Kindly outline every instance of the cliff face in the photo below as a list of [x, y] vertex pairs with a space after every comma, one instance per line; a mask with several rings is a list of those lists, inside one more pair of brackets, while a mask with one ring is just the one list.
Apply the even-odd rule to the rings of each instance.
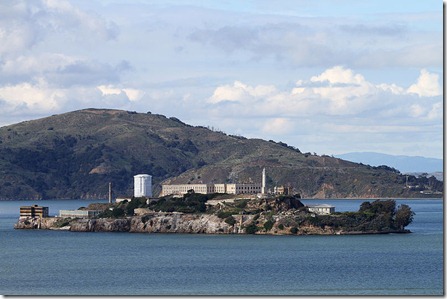
[[[413, 221], [414, 213], [408, 205], [403, 204], [396, 207], [395, 200], [378, 200], [361, 204], [358, 212], [333, 212], [329, 214], [319, 213], [303, 205], [299, 199], [295, 197], [280, 196], [275, 198], [267, 198], [237, 199], [227, 202], [228, 198], [217, 200], [217, 204], [208, 206], [207, 212], [178, 212], [179, 209], [189, 210], [200, 202], [207, 199], [208, 195], [194, 194], [188, 194], [181, 198], [163, 198], [159, 202], [147, 204], [144, 199], [135, 199], [130, 202], [118, 203], [113, 207], [105, 210], [94, 219], [65, 218], [55, 217], [39, 218], [21, 217], [14, 227], [18, 229], [61, 229], [80, 232], [128, 232], [151, 233], [189, 233], [220, 234], [284, 234], [303, 235], [314, 234], [319, 235], [368, 233], [410, 232], [403, 229]], [[128, 211], [127, 218], [124, 211]], [[135, 211], [142, 214], [135, 215]], [[174, 212], [169, 211], [176, 208]]]
[[18, 221], [14, 226], [15, 229], [55, 229], [68, 230], [69, 228], [68, 226], [64, 227], [62, 226], [58, 227], [56, 223], [57, 223], [59, 219], [54, 217], [43, 218], [31, 217], [20, 217]]
[[41, 229], [68, 230], [76, 232], [124, 232], [147, 233], [189, 233], [224, 234], [241, 232], [238, 228], [228, 224], [223, 221], [215, 215], [201, 214], [159, 213], [149, 215], [129, 217], [120, 219], [103, 218], [97, 219], [65, 219], [66, 223], [62, 227], [57, 223], [63, 223], [63, 218], [41, 218], [21, 217], [14, 227], [17, 229]]
[[[254, 231], [250, 231], [250, 227], [256, 223], [262, 223], [266, 218], [261, 216], [260, 218], [254, 219], [253, 215], [234, 215], [235, 223], [230, 225], [215, 215], [201, 214], [161, 213], [155, 213], [151, 215], [136, 216], [119, 219], [102, 218], [100, 219], [77, 219], [69, 220], [62, 218], [20, 218], [15, 225], [15, 229], [37, 229], [60, 230], [68, 230], [74, 232], [120, 232], [143, 233], [176, 233], [199, 234], [257, 234], [280, 235], [333, 235], [356, 234], [397, 233], [408, 233], [408, 230], [365, 231], [351, 231], [340, 228], [335, 228], [331, 226], [319, 226], [307, 224], [301, 225], [294, 230], [286, 223], [291, 223], [292, 219], [289, 215], [285, 214], [276, 216], [275, 221], [271, 228], [265, 228]], [[64, 220], [66, 225], [60, 225]]]
[[223, 234], [233, 233], [237, 233], [237, 229], [229, 225], [216, 216], [215, 215], [201, 214], [165, 213], [161, 214], [146, 215], [141, 217], [133, 217], [131, 220], [131, 232], [167, 233], [195, 233], [216, 234], [225, 233]]

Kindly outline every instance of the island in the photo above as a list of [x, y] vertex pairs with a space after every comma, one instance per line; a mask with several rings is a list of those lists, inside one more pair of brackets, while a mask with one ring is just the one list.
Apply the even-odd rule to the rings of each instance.
[[115, 203], [101, 204], [95, 203], [74, 211], [66, 211], [58, 217], [42, 217], [42, 215], [22, 215], [14, 226], [17, 229], [37, 229], [66, 230], [76, 232], [122, 232], [145, 233], [182, 233], [211, 234], [254, 234], [277, 235], [332, 235], [410, 233], [405, 227], [412, 222], [414, 213], [409, 206], [404, 204], [397, 206], [394, 199], [366, 201], [361, 204], [357, 212], [337, 212], [330, 205], [322, 205], [318, 207], [306, 206], [300, 200], [299, 195], [284, 195], [267, 198], [260, 198], [254, 195], [208, 194], [196, 193], [192, 191], [182, 196], [167, 196], [156, 199], [150, 199], [143, 197], [135, 197]]

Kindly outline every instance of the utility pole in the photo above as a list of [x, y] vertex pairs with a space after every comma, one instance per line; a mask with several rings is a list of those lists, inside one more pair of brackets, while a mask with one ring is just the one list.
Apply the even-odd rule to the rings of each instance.
[[108, 197], [109, 201], [109, 204], [113, 203], [112, 202], [112, 184], [113, 183], [109, 182], [109, 199]]

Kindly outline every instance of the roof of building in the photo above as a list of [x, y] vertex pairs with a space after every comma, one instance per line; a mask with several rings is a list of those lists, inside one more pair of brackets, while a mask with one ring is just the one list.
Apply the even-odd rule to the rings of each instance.
[[316, 205], [307, 205], [307, 207], [320, 208], [332, 208], [336, 207], [328, 204], [318, 204]]

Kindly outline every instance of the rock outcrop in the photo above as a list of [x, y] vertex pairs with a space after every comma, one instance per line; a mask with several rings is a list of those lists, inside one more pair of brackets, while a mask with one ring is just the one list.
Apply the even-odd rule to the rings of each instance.
[[298, 235], [337, 235], [346, 234], [409, 233], [403, 228], [411, 223], [414, 214], [408, 206], [402, 205], [397, 208], [394, 200], [387, 200], [362, 203], [358, 212], [349, 212], [326, 214], [318, 214], [310, 211], [295, 197], [281, 197], [266, 199], [243, 199], [229, 203], [223, 203], [209, 206], [206, 212], [171, 212], [155, 211], [156, 207], [160, 208], [171, 209], [175, 207], [187, 210], [193, 207], [202, 208], [197, 204], [202, 195], [193, 195], [180, 199], [173, 199], [169, 201], [161, 201], [150, 206], [154, 209], [144, 208], [135, 208], [136, 213], [129, 214], [125, 217], [124, 211], [129, 211], [135, 205], [146, 205], [145, 200], [142, 204], [136, 200], [131, 203], [119, 203], [112, 209], [107, 209], [96, 218], [70, 218], [52, 217], [42, 218], [20, 217], [15, 225], [15, 229], [47, 229], [68, 230], [78, 232], [122, 232], [145, 233], [183, 233], [206, 234], [243, 234]]
[[[291, 219], [285, 215], [276, 216], [271, 228], [265, 226], [260, 230], [258, 224], [267, 223], [265, 216], [254, 219], [253, 215], [232, 215], [236, 223], [230, 224], [215, 215], [203, 214], [185, 214], [173, 212], [175, 213], [156, 213], [117, 219], [108, 218], [90, 219], [70, 219], [55, 217], [39, 219], [39, 218], [21, 217], [14, 227], [16, 229], [34, 229], [67, 230], [75, 232], [120, 232], [143, 233], [174, 233], [197, 234], [258, 234], [281, 235], [334, 235], [357, 234], [408, 233], [411, 232], [407, 230], [373, 231], [350, 231], [328, 226], [323, 227], [305, 224], [298, 227], [286, 225]], [[258, 229], [250, 231], [250, 226], [256, 226]]]

